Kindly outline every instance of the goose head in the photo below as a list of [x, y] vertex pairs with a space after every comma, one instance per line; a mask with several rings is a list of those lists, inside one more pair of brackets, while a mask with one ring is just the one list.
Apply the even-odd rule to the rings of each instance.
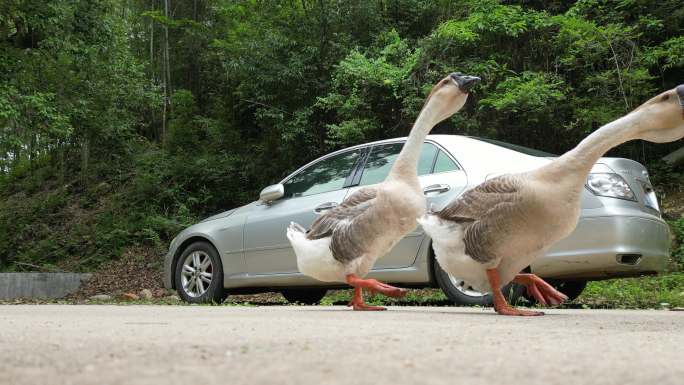
[[675, 141], [684, 137], [684, 84], [664, 92], [652, 98], [644, 103], [625, 117], [634, 119], [637, 127], [637, 138], [657, 143], [662, 143]]
[[425, 102], [424, 109], [429, 107], [433, 111], [435, 119], [435, 124], [449, 117], [457, 112], [462, 108], [466, 101], [469, 93], [473, 86], [481, 80], [479, 77], [465, 75], [458, 72], [450, 74], [438, 82], [432, 89]]

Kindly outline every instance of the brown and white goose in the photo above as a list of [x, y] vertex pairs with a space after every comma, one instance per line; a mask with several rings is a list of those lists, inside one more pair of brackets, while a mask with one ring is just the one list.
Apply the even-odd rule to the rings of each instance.
[[407, 140], [391, 169], [385, 181], [357, 190], [338, 206], [316, 219], [308, 232], [298, 224], [292, 223], [286, 232], [296, 254], [299, 271], [320, 281], [333, 282], [345, 282], [354, 287], [354, 295], [350, 305], [355, 310], [386, 310], [381, 307], [368, 306], [364, 303], [362, 289], [395, 297], [400, 297], [406, 294], [405, 290], [385, 284], [373, 279], [363, 279], [378, 258], [388, 253], [397, 242], [417, 226], [416, 218], [426, 213], [426, 202], [418, 180], [417, 171], [418, 157], [425, 138], [435, 125], [460, 110], [465, 103], [470, 89], [480, 78], [453, 73], [443, 79], [433, 87], [411, 131]]
[[581, 194], [590, 170], [599, 158], [614, 146], [633, 139], [641, 139], [659, 143], [675, 141], [684, 137], [684, 84], [652, 98], [628, 114], [602, 127], [587, 137], [576, 147], [543, 167], [524, 173], [503, 175], [487, 181], [466, 192], [438, 212], [428, 213], [418, 221], [432, 238], [437, 261], [446, 272], [462, 279], [480, 292], [492, 292], [495, 310], [502, 315], [542, 315], [543, 313], [514, 309], [505, 300], [500, 288], [512, 281], [526, 286], [528, 294], [543, 304], [559, 304], [568, 298], [535, 275], [519, 273], [554, 243], [569, 235], [575, 228], [580, 214]]

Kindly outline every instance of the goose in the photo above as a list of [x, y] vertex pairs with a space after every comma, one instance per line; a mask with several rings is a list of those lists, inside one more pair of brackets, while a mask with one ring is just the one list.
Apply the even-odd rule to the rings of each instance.
[[400, 239], [417, 227], [416, 218], [426, 213], [426, 201], [420, 186], [417, 174], [417, 166], [420, 150], [427, 135], [435, 125], [460, 110], [466, 102], [469, 90], [481, 79], [459, 73], [452, 73], [437, 83], [430, 92], [411, 130], [407, 140], [384, 182], [362, 188], [353, 193], [340, 204], [315, 220], [308, 232], [299, 224], [292, 222], [287, 230], [287, 237], [296, 253], [299, 272], [325, 282], [346, 282], [355, 289], [349, 305], [355, 310], [387, 310], [383, 307], [366, 305], [363, 299], [363, 288], [372, 293], [377, 292], [393, 297], [402, 297], [407, 291], [372, 279], [363, 279], [378, 259], [388, 253]]
[[561, 303], [568, 298], [536, 275], [519, 273], [553, 244], [569, 235], [577, 226], [581, 205], [581, 194], [591, 168], [608, 150], [626, 141], [640, 139], [658, 143], [671, 142], [684, 137], [684, 83], [650, 99], [626, 115], [601, 127], [583, 140], [573, 149], [542, 167], [523, 173], [502, 175], [488, 180], [464, 193], [440, 210], [430, 212], [417, 220], [433, 240], [433, 249], [439, 264], [448, 274], [459, 277], [477, 290], [492, 293], [495, 312], [502, 315], [531, 316], [544, 315], [540, 312], [517, 309], [509, 305], [502, 294], [501, 287], [512, 281], [525, 286], [528, 294], [544, 305]]

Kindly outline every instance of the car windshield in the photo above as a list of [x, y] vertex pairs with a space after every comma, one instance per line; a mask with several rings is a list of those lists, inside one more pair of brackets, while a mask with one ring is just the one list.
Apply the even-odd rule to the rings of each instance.
[[477, 137], [471, 137], [475, 139], [492, 144], [525, 154], [538, 157], [556, 157], [559, 155], [539, 150], [538, 150], [523, 146], [492, 139]]

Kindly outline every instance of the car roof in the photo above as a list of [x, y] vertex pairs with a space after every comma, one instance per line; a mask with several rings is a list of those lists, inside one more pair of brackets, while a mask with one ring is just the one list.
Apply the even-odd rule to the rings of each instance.
[[530, 155], [475, 138], [458, 135], [430, 135], [427, 139], [432, 139], [444, 146], [463, 167], [468, 175], [476, 180], [483, 180], [489, 177], [500, 174], [522, 172], [534, 169], [550, 162], [548, 158]]
[[[468, 136], [439, 134], [440, 135], [428, 135], [426, 141], [437, 143], [453, 156], [467, 172], [476, 170], [484, 174], [515, 172], [525, 171], [539, 166], [548, 163], [548, 159], [525, 154]], [[340, 149], [315, 159], [302, 166], [282, 179], [280, 183], [284, 182], [305, 168], [324, 159], [338, 154], [356, 149], [379, 145], [406, 141], [408, 137], [398, 137], [365, 143]]]
[[[426, 141], [435, 143], [443, 150], [449, 153], [458, 163], [465, 173], [470, 183], [476, 184], [498, 175], [531, 171], [552, 161], [555, 157], [536, 156], [521, 152], [496, 144], [498, 142], [473, 137], [458, 135], [438, 134], [440, 135], [427, 135]], [[648, 173], [645, 167], [636, 161], [620, 158], [600, 158], [598, 162], [593, 166], [591, 172], [614, 172], [621, 173], [623, 168], [631, 170], [636, 175], [648, 177]], [[298, 168], [280, 181], [282, 183], [311, 165], [329, 157], [351, 150], [369, 147], [381, 144], [401, 142], [406, 141], [408, 137], [398, 137], [365, 143], [340, 149], [315, 159]]]

